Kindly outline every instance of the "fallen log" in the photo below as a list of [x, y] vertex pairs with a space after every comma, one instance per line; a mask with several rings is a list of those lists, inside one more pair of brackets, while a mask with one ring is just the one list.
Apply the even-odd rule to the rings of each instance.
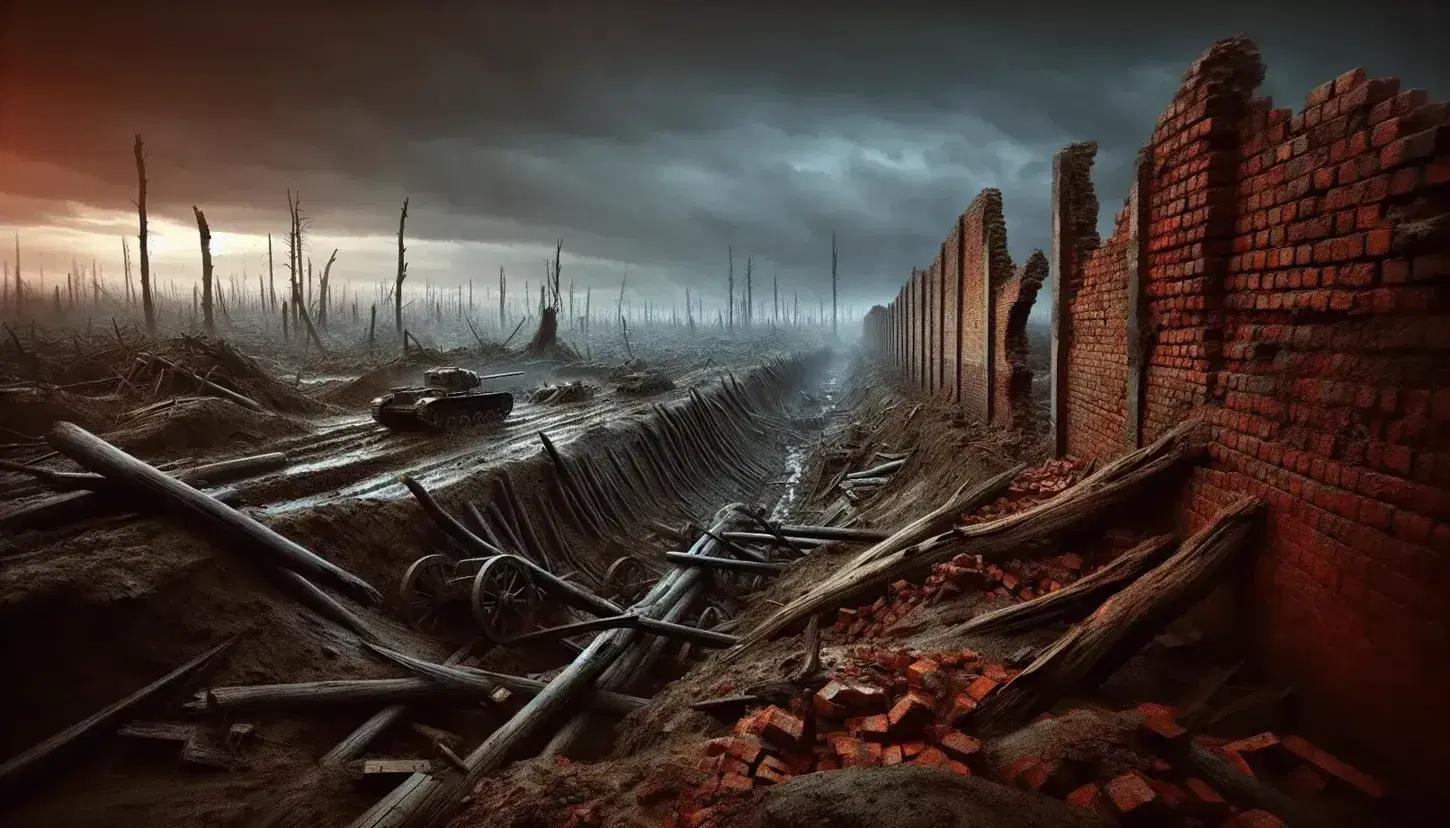
[[[779, 610], [744, 638], [740, 646], [721, 657], [728, 664], [748, 649], [804, 621], [810, 615], [838, 607], [890, 581], [912, 575], [956, 553], [979, 554], [987, 561], [1018, 553], [1022, 547], [1060, 534], [1089, 521], [1123, 502], [1143, 484], [1172, 469], [1189, 454], [1188, 439], [1197, 426], [1191, 420], [1176, 427], [1153, 444], [1119, 458], [1065, 492], [1032, 509], [1003, 518], [956, 529], [949, 528], [966, 509], [960, 507], [967, 498], [959, 498], [858, 555], [834, 575]], [[975, 510], [1005, 490], [1024, 465], [979, 485], [977, 491], [994, 495], [977, 503]]]
[[[403, 704], [392, 704], [377, 713], [341, 740], [318, 760], [321, 765], [337, 765], [353, 760], [363, 753], [375, 738], [394, 724], [407, 712]], [[452, 667], [464, 658], [471, 649], [471, 645], [465, 645], [459, 648], [444, 661], [443, 666]], [[406, 679], [426, 686], [429, 691], [447, 689], [424, 679]], [[386, 701], [397, 701], [402, 699], [389, 699]]]
[[[543, 691], [548, 682], [489, 671], [476, 668], [434, 664], [374, 645], [368, 648], [431, 681], [436, 684], [455, 687], [486, 695], [490, 694], [499, 686], [531, 696]], [[630, 712], [648, 703], [644, 698], [597, 690], [586, 697], [587, 702], [596, 709], [621, 714]]]
[[215, 396], [223, 398], [256, 412], [266, 411], [259, 403], [243, 395], [215, 383], [186, 369], [182, 368], [163, 358], [149, 353], [141, 353], [138, 358], [158, 364], [178, 375], [188, 377], [197, 382], [200, 388]]
[[154, 697], [170, 690], [190, 679], [210, 665], [215, 659], [233, 646], [239, 637], [234, 636], [187, 662], [166, 675], [0, 765], [0, 797], [9, 799], [21, 783], [29, 783], [25, 787], [32, 788], [37, 777], [49, 770], [53, 770], [69, 753], [89, 738], [110, 730], [133, 709]]
[[667, 562], [688, 566], [700, 566], [717, 569], [755, 574], [778, 575], [788, 568], [787, 564], [780, 563], [696, 555], [674, 552], [667, 552], [664, 557]]
[[969, 634], [1014, 634], [1059, 622], [1075, 622], [1087, 616], [1112, 595], [1135, 581], [1161, 562], [1172, 545], [1172, 535], [1164, 534], [1146, 540], [1123, 553], [1105, 567], [1057, 591], [1045, 594], [1026, 602], [1010, 605], [984, 614], [940, 634], [938, 638], [958, 637]]
[[505, 554], [502, 549], [472, 533], [464, 524], [441, 507], [428, 491], [409, 474], [402, 474], [400, 481], [418, 501], [425, 513], [451, 537], [462, 539], [466, 538], [464, 545], [471, 551], [483, 552], [487, 557]]
[[555, 641], [584, 633], [615, 629], [640, 629], [654, 634], [685, 641], [701, 646], [714, 647], [729, 647], [739, 642], [736, 637], [712, 631], [655, 619], [632, 612], [628, 612], [618, 615], [591, 619], [539, 630], [514, 637], [501, 645], [508, 647], [513, 647], [529, 643]]
[[296, 572], [304, 577], [321, 580], [368, 604], [381, 604], [382, 596], [363, 580], [277, 533], [245, 514], [225, 506], [184, 482], [168, 476], [71, 423], [57, 422], [46, 439], [52, 446], [84, 467], [104, 475], [141, 500], [150, 498], [163, 508], [192, 517], [217, 542], [268, 558], [271, 563]]
[[852, 529], [827, 526], [783, 525], [779, 527], [782, 534], [788, 537], [806, 540], [861, 542], [879, 542], [888, 539], [893, 533], [878, 530]]
[[[0, 516], [0, 527], [11, 532], [71, 523], [129, 506], [144, 508], [150, 504], [143, 502], [126, 503], [125, 495], [106, 483], [104, 476], [91, 473], [68, 473], [67, 479], [79, 482], [84, 477], [84, 491], [75, 491], [14, 509]], [[174, 472], [172, 476], [190, 485], [211, 487], [285, 467], [289, 461], [286, 455], [279, 452], [232, 459]]]
[[849, 473], [845, 476], [845, 480], [859, 480], [875, 478], [885, 479], [889, 475], [901, 469], [905, 464], [905, 459], [891, 461], [862, 471]]
[[[768, 543], [777, 546], [782, 545], [775, 535], [765, 533], [744, 531], [723, 532], [720, 537], [724, 540], [736, 543]], [[825, 541], [807, 538], [803, 538], [786, 535], [785, 540], [793, 554], [810, 551], [825, 543]]]
[[1019, 726], [1053, 705], [1061, 698], [1102, 682], [1170, 622], [1208, 594], [1247, 544], [1265, 505], [1256, 499], [1242, 498], [1219, 512], [1210, 524], [1187, 540], [1173, 556], [1107, 600], [1098, 610], [1056, 641], [1027, 668], [983, 702], [971, 718], [977, 732], [998, 733]]

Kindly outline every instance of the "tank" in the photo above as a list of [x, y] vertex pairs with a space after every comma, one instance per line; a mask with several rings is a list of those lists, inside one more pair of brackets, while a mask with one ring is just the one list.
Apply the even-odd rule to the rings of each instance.
[[400, 431], [438, 431], [455, 430], [503, 421], [511, 412], [513, 407], [513, 395], [507, 392], [487, 392], [480, 389], [485, 381], [523, 375], [520, 371], [481, 376], [471, 370], [455, 367], [437, 367], [424, 371], [424, 385], [396, 387], [371, 401], [371, 414], [376, 421], [390, 429]]

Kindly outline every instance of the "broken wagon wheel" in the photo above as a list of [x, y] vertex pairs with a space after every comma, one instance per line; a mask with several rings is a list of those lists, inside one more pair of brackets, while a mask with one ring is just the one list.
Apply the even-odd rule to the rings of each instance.
[[[725, 614], [718, 606], [711, 604], [702, 610], [695, 624], [698, 629], [710, 630], [722, 623], [726, 620]], [[681, 667], [688, 665], [692, 651], [692, 645], [687, 641], [682, 644], [676, 658], [678, 663]]]
[[655, 581], [654, 575], [639, 558], [631, 555], [625, 555], [614, 561], [606, 572], [600, 586], [602, 596], [623, 606], [632, 606], [643, 598]]
[[400, 597], [406, 622], [413, 628], [421, 632], [431, 632], [438, 626], [438, 608], [451, 597], [449, 582], [453, 569], [453, 561], [443, 554], [430, 554], [416, 560], [406, 571], [400, 586]]
[[513, 555], [499, 555], [487, 559], [474, 578], [471, 597], [472, 611], [488, 639], [495, 644], [501, 644], [532, 629], [537, 609], [538, 597], [530, 571]]

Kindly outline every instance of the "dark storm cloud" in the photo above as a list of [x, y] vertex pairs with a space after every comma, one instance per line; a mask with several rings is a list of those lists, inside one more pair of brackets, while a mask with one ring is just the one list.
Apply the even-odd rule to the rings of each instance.
[[1282, 106], [1299, 106], [1307, 89], [1355, 65], [1445, 94], [1446, 69], [1434, 37], [1447, 21], [1433, 6], [1314, 4], [1303, 9], [1217, 2], [1210, 12], [1174, 7], [1152, 13], [1102, 13], [1090, 5], [1060, 11], [938, 4], [776, 3], [702, 10], [674, 4], [448, 3], [164, 3], [73, 3], [7, 3], [0, 82], [0, 151], [19, 161], [0, 180], [11, 206], [70, 201], [128, 210], [134, 186], [130, 136], [142, 131], [150, 148], [153, 200], [182, 221], [193, 203], [204, 205], [214, 225], [254, 232], [278, 231], [287, 188], [300, 189], [321, 233], [392, 233], [401, 197], [412, 196], [411, 233], [425, 238], [535, 244], [563, 236], [574, 253], [653, 267], [676, 284], [718, 285], [727, 245], [790, 282], [822, 287], [833, 230], [841, 239], [843, 282], [858, 302], [888, 299], [911, 266], [927, 264], [953, 220], [983, 186], [1004, 190], [1014, 256], [1046, 245], [1051, 153], [1074, 139], [1100, 142], [1096, 177], [1106, 226], [1126, 193], [1129, 165], [1191, 60], [1217, 38], [1244, 31], [1257, 38], [1271, 72], [1265, 90]]

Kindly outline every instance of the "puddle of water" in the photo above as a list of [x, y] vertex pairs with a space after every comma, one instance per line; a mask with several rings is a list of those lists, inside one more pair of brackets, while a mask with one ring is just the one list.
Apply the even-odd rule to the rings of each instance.
[[[807, 459], [813, 447], [813, 441], [804, 440], [791, 446], [787, 453], [784, 463], [786, 474], [783, 491], [772, 510], [769, 519], [773, 522], [784, 522], [790, 517], [802, 494], [800, 490]], [[810, 412], [810, 418], [825, 422], [835, 409], [839, 392], [841, 365], [835, 365], [830, 370], [819, 392], [822, 398], [820, 405]]]

